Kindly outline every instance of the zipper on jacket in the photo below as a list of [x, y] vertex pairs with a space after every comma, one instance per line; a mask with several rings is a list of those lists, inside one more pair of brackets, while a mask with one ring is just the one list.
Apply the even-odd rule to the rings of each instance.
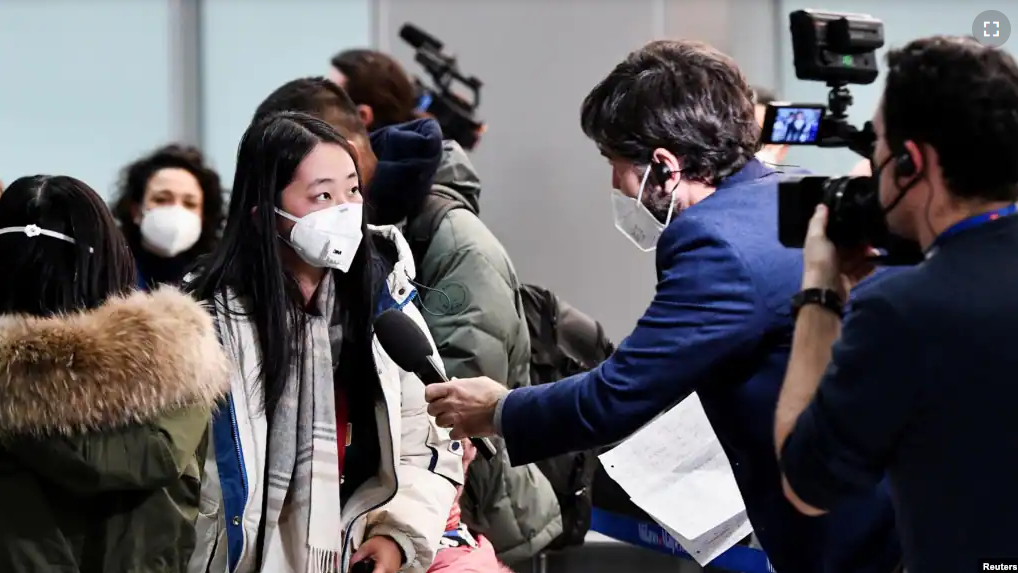
[[[239, 516], [226, 516], [225, 497], [222, 506], [226, 538], [226, 559], [228, 568], [230, 559], [229, 552], [230, 542], [229, 533], [233, 518], [236, 517], [240, 519], [240, 523], [235, 526], [240, 527], [241, 551], [237, 558], [237, 565], [241, 562], [246, 550], [246, 541], [243, 526], [243, 521], [246, 514], [249, 502], [249, 487], [239, 433], [239, 426], [231, 388], [231, 392], [227, 399], [230, 414], [231, 430], [234, 441], [240, 478], [244, 497]], [[234, 341], [231, 335], [230, 345], [224, 344], [221, 328], [221, 317], [218, 311], [218, 305], [214, 303], [212, 307], [213, 324], [220, 347], [228, 348], [234, 362], [239, 365], [241, 361], [234, 351], [233, 345]], [[214, 558], [219, 545], [217, 535], [217, 540], [214, 546], [209, 565]], [[224, 305], [228, 304], [224, 298]]]
[[[348, 550], [350, 546], [354, 524], [368, 513], [390, 502], [398, 494], [399, 482], [398, 471], [399, 461], [395, 459], [394, 463], [393, 474], [395, 487], [390, 495], [384, 500], [358, 513], [350, 523], [350, 525], [344, 535], [343, 547], [341, 553], [340, 564], [341, 568], [345, 562]], [[387, 402], [383, 415], [385, 423], [384, 427], [389, 428], [390, 438], [390, 457], [394, 457], [394, 446], [395, 436], [392, 436], [391, 423], [388, 410]], [[372, 349], [371, 356], [371, 365], [373, 369], [378, 377], [379, 386], [381, 387], [381, 379], [378, 367], [376, 362], [374, 349]], [[402, 386], [400, 392], [402, 395]]]
[[[245, 554], [247, 544], [243, 525], [249, 502], [249, 486], [239, 432], [239, 426], [232, 389], [227, 401], [230, 415], [231, 431], [233, 437], [243, 495], [243, 499], [239, 515], [235, 516], [225, 515], [225, 497], [223, 506], [227, 540], [226, 538], [227, 561], [228, 567], [230, 560], [229, 552], [230, 542], [229, 535], [230, 527], [238, 527], [241, 541], [241, 549], [236, 562], [239, 566]], [[235, 363], [239, 365], [241, 363], [233, 348], [234, 341], [231, 336], [230, 352]], [[218, 319], [215, 323], [218, 336], [220, 335]], [[231, 523], [235, 518], [240, 520], [239, 524]], [[223, 337], [219, 336], [221, 345]], [[216, 319], [220, 318], [217, 312]]]
[[[239, 427], [232, 395], [229, 400], [229, 407], [231, 415], [231, 425], [240, 473], [241, 482], [244, 499], [238, 516], [229, 516], [230, 521], [235, 518], [240, 520], [239, 524], [226, 523], [227, 531], [232, 525], [240, 528], [240, 534], [242, 542], [241, 550], [237, 558], [237, 564], [240, 564], [246, 552], [247, 543], [246, 536], [244, 529], [244, 523], [249, 501], [249, 488], [239, 434]], [[229, 561], [229, 556], [227, 551], [227, 561]], [[227, 550], [230, 544], [227, 543]]]
[[245, 500], [245, 508], [248, 495], [249, 497], [248, 485], [246, 477], [246, 468], [243, 459], [243, 455], [240, 440], [238, 424], [235, 408], [232, 397], [230, 398], [229, 405], [231, 416], [231, 428], [234, 438], [235, 450], [237, 454], [238, 464], [238, 468], [240, 471], [241, 482]]

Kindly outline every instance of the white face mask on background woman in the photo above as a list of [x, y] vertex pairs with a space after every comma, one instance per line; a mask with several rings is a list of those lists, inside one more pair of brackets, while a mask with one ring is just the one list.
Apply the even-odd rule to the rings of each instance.
[[188, 250], [194, 246], [200, 238], [202, 230], [202, 221], [199, 215], [179, 205], [153, 207], [143, 213], [139, 226], [144, 246], [153, 253], [167, 258], [175, 256]]
[[331, 268], [344, 272], [348, 271], [357, 252], [363, 237], [362, 227], [363, 207], [362, 203], [345, 203], [312, 212], [301, 218], [295, 217], [277, 208], [276, 213], [285, 218], [294, 222], [289, 238], [284, 239], [307, 264], [317, 268]]

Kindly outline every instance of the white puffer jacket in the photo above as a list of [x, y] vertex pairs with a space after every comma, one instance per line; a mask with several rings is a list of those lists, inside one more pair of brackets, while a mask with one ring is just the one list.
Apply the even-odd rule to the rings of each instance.
[[[383, 460], [378, 474], [358, 488], [343, 507], [341, 518], [344, 542], [340, 572], [349, 571], [350, 557], [366, 536], [387, 535], [399, 544], [407, 559], [403, 572], [425, 573], [437, 551], [458, 485], [463, 483], [462, 448], [427, 414], [423, 383], [413, 374], [403, 371], [390, 359], [375, 338], [372, 352], [386, 402], [375, 409]], [[260, 390], [256, 372], [247, 372], [235, 377], [230, 397], [213, 418], [210, 443], [202, 485], [197, 545], [189, 566], [189, 573], [256, 573], [255, 542], [262, 517], [268, 426], [260, 407]], [[414, 275], [414, 264], [405, 240], [393, 227], [374, 229], [396, 245], [399, 259], [386, 282], [383, 305], [398, 308], [411, 317], [432, 340], [422, 316], [411, 302], [416, 293], [410, 281]], [[216, 315], [223, 345], [237, 368], [241, 354], [259, 352], [251, 340], [238, 341], [230, 334], [245, 317]], [[243, 360], [243, 364], [255, 364], [259, 361]]]

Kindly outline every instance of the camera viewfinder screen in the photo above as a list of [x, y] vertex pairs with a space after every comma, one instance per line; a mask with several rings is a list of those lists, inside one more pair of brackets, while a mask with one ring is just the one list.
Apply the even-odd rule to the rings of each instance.
[[773, 143], [780, 143], [794, 145], [807, 145], [816, 144], [817, 135], [824, 109], [813, 107], [781, 107], [774, 110], [769, 141]]

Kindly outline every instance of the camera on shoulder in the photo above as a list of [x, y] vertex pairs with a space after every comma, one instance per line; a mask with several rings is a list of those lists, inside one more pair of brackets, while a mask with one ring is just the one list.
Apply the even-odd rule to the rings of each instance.
[[[861, 129], [849, 124], [847, 112], [853, 101], [848, 84], [865, 85], [873, 83], [879, 75], [876, 51], [884, 45], [883, 23], [870, 15], [798, 9], [789, 15], [796, 77], [801, 80], [825, 82], [830, 89], [827, 104], [775, 102], [767, 106], [762, 137], [763, 143], [849, 149], [867, 159], [872, 157], [876, 138], [869, 121]], [[799, 248], [803, 246], [809, 221], [819, 203], [829, 209], [827, 236], [839, 247], [871, 246], [888, 254], [879, 261], [888, 264], [897, 264], [897, 241], [888, 233], [875, 179], [868, 176], [833, 177], [798, 175], [785, 177], [779, 184], [778, 236], [785, 247]], [[911, 252], [905, 258], [914, 263]]]
[[[419, 77], [414, 79], [418, 93], [418, 111], [425, 112], [434, 117], [441, 127], [445, 139], [456, 140], [465, 150], [472, 150], [477, 144], [484, 129], [484, 122], [474, 118], [480, 102], [480, 90], [484, 83], [475, 76], [469, 76], [460, 71], [456, 57], [443, 52], [444, 43], [413, 24], [407, 23], [400, 29], [400, 37], [415, 49], [415, 59], [431, 76], [433, 87], [426, 85]], [[470, 92], [469, 99], [460, 93]]]

